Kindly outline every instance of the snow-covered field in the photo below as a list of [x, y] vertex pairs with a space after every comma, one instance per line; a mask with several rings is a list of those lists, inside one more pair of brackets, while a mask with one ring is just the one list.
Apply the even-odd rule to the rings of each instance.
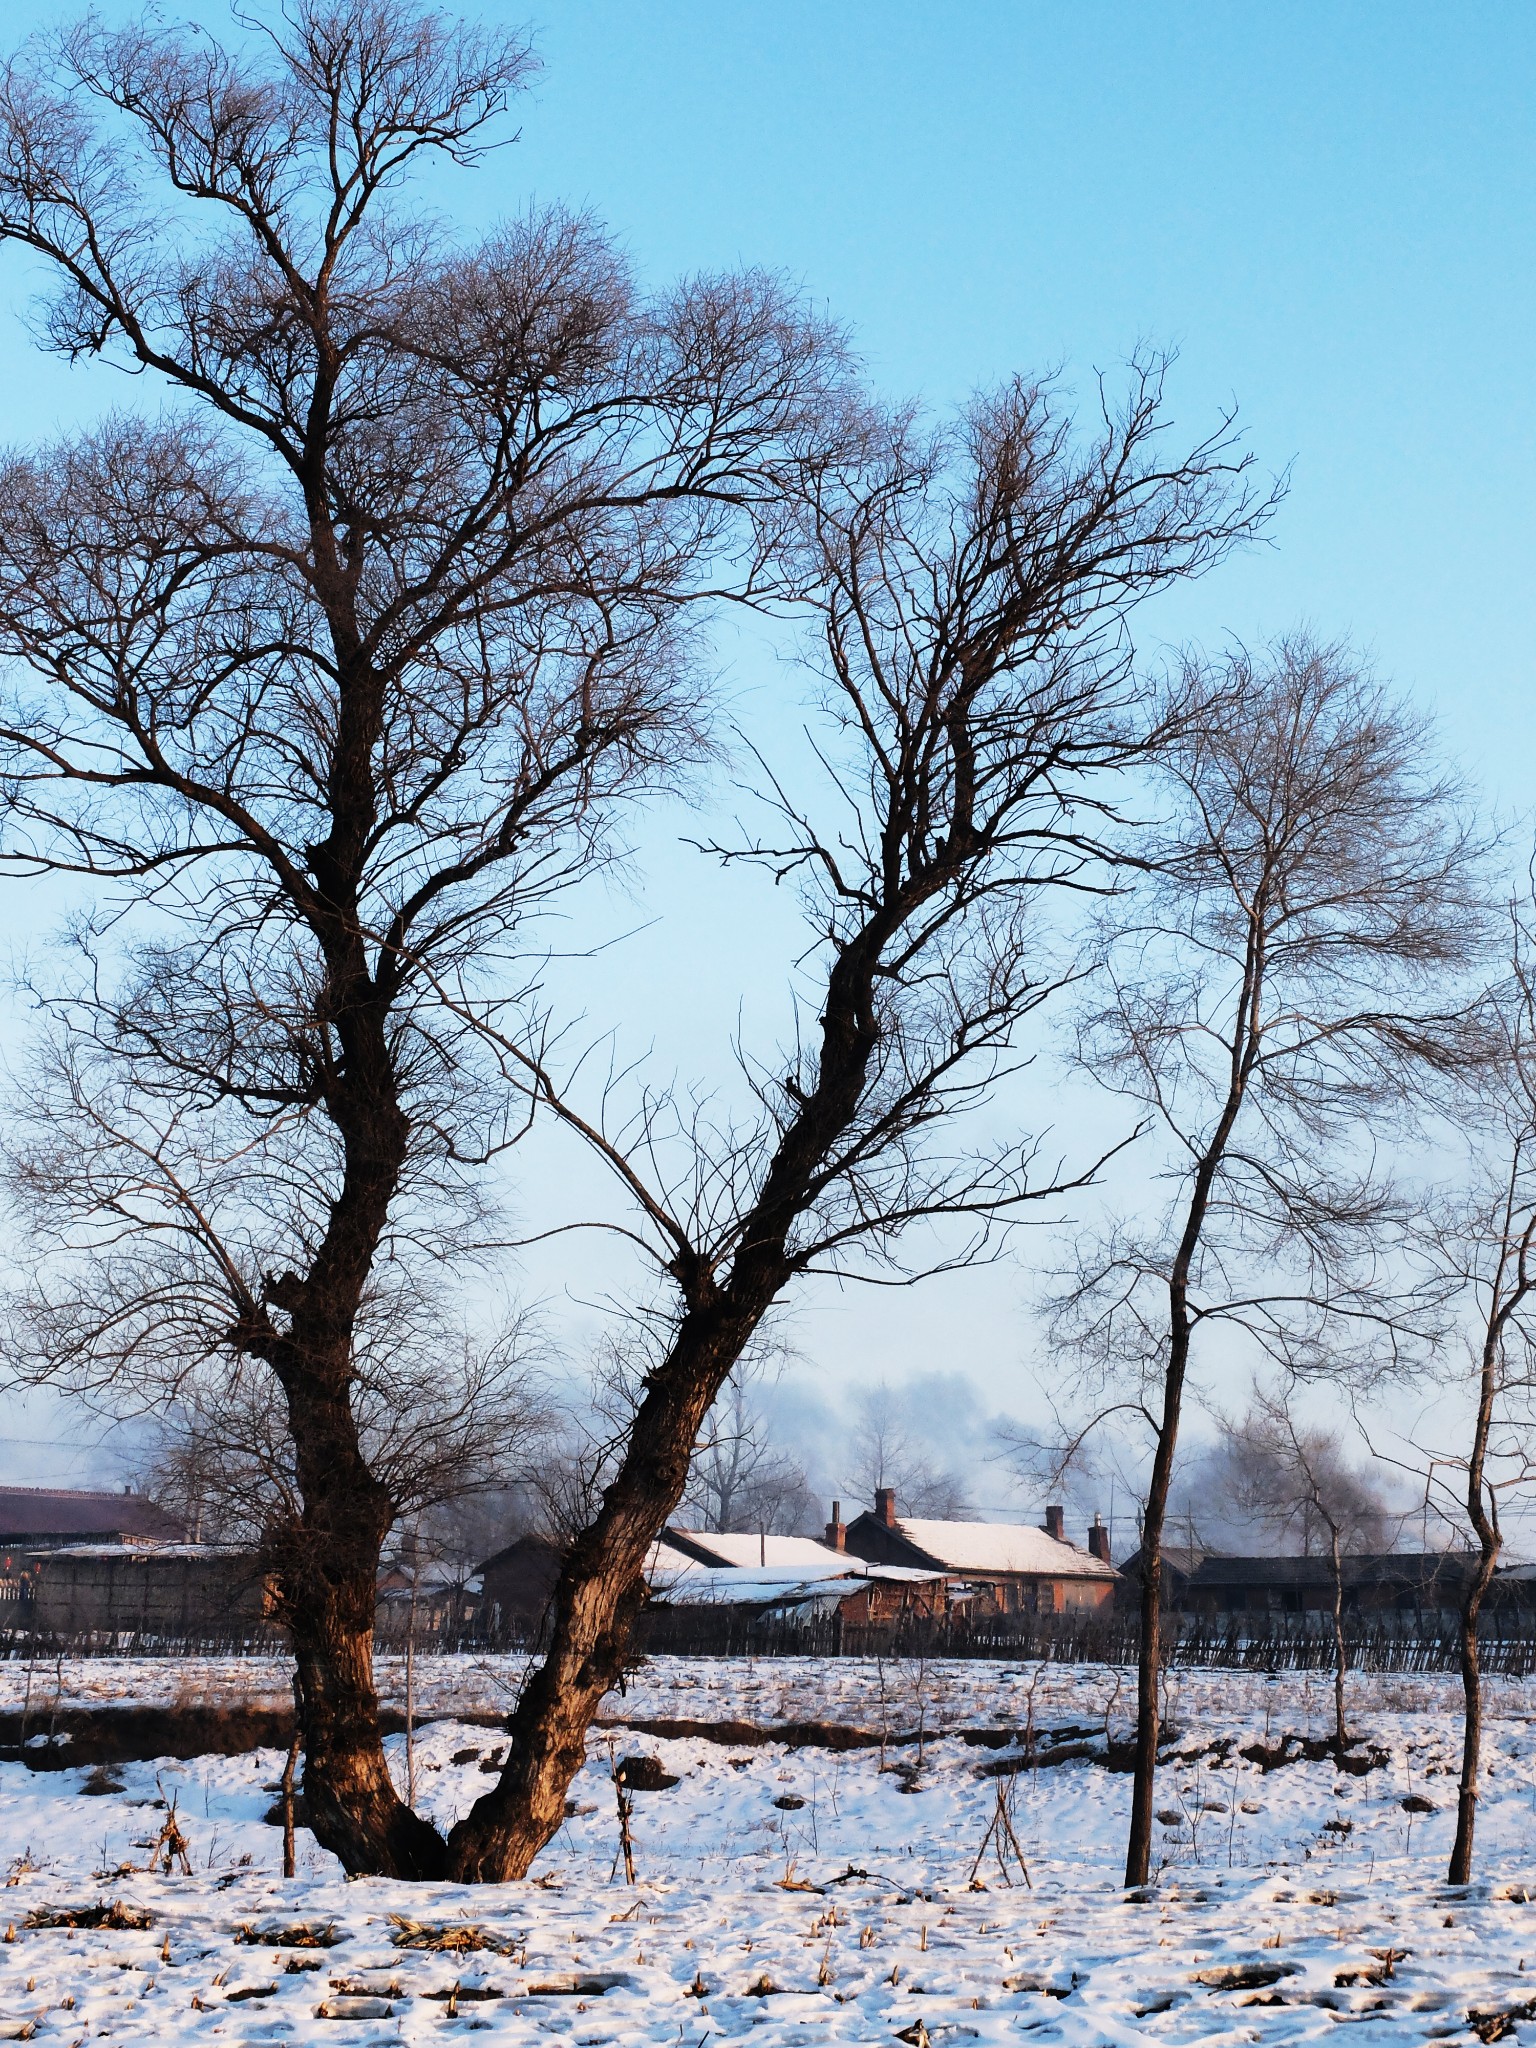
[[[1099, 1667], [654, 1659], [608, 1707], [564, 1827], [526, 1884], [480, 1889], [353, 1882], [302, 1832], [299, 1878], [280, 1879], [280, 1830], [268, 1822], [279, 1754], [131, 1763], [107, 1775], [0, 1765], [0, 1839], [12, 1868], [0, 1907], [0, 2038], [87, 2042], [427, 2042], [484, 2032], [506, 2042], [645, 2043], [875, 2041], [1309, 2041], [1366, 2022], [1381, 2040], [1536, 2038], [1536, 1850], [1536, 1685], [1493, 1684], [1477, 1884], [1456, 1892], [1443, 1885], [1460, 1743], [1452, 1681], [1361, 1677], [1352, 1686], [1360, 1774], [1282, 1751], [1282, 1737], [1324, 1737], [1332, 1705], [1326, 1680], [1208, 1671], [1176, 1674], [1168, 1706], [1180, 1734], [1158, 1790], [1162, 1870], [1145, 1898], [1118, 1888], [1130, 1779], [1082, 1755], [997, 1777], [1023, 1750], [965, 1740], [964, 1731], [1033, 1730], [1035, 1756], [1100, 1747], [1129, 1733], [1130, 1678]], [[32, 1707], [284, 1698], [281, 1665], [83, 1662], [33, 1672]], [[444, 1826], [485, 1788], [499, 1741], [495, 1728], [443, 1718], [417, 1732], [419, 1802]], [[506, 1705], [518, 1660], [423, 1659], [422, 1711], [481, 1715]], [[639, 1732], [640, 1721], [838, 1724], [890, 1738], [865, 1748]], [[642, 1755], [678, 1782], [634, 1797], [635, 1888], [624, 1886], [611, 1766]], [[171, 1797], [190, 1846], [192, 1877], [142, 1870]], [[1001, 1797], [1033, 1884], [989, 1850], [973, 1889], [970, 1872]], [[21, 1705], [25, 1667], [0, 1664], [0, 1708]], [[116, 1903], [99, 1927], [45, 1923]], [[404, 1738], [389, 1747], [403, 1784]]]

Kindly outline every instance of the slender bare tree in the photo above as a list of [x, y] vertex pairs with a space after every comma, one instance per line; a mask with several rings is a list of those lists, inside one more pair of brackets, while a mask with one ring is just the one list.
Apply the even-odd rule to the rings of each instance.
[[1453, 1528], [1471, 1528], [1478, 1559], [1463, 1588], [1459, 1619], [1459, 1657], [1464, 1700], [1463, 1751], [1449, 1883], [1469, 1883], [1473, 1864], [1483, 1714], [1478, 1622], [1502, 1551], [1500, 1501], [1528, 1489], [1536, 1475], [1531, 1432], [1536, 1419], [1536, 883], [1508, 905], [1511, 941], [1507, 974], [1481, 1007], [1482, 1053], [1447, 1103], [1455, 1126], [1469, 1141], [1469, 1174], [1465, 1185], [1426, 1204], [1419, 1233], [1431, 1272], [1452, 1287], [1471, 1353], [1473, 1400], [1465, 1452], [1448, 1452], [1441, 1431], [1416, 1465], [1426, 1473], [1427, 1499]]
[[856, 1389], [852, 1402], [854, 1417], [845, 1450], [850, 1462], [841, 1479], [845, 1489], [866, 1506], [873, 1503], [877, 1488], [893, 1488], [900, 1511], [909, 1516], [957, 1517], [967, 1514], [964, 1482], [954, 1473], [935, 1463], [922, 1443], [923, 1431], [908, 1402], [883, 1380]]
[[519, 1877], [559, 1826], [593, 1713], [622, 1668], [651, 1544], [682, 1496], [696, 1439], [713, 1401], [781, 1295], [806, 1272], [900, 1276], [905, 1232], [942, 1219], [956, 1235], [951, 1263], [975, 1256], [997, 1224], [1062, 1180], [1038, 1169], [1031, 1144], [964, 1150], [965, 1113], [987, 1104], [1027, 1020], [1069, 971], [1053, 961], [1045, 915], [1104, 879], [1114, 772], [1139, 757], [1147, 738], [1124, 623], [1137, 599], [1214, 561], [1261, 519], [1269, 501], [1246, 485], [1226, 427], [1185, 455], [1167, 456], [1160, 363], [1135, 368], [1126, 399], [1081, 437], [1053, 392], [1018, 381], [974, 405], [953, 432], [930, 434], [901, 417], [853, 463], [810, 476], [797, 532], [802, 588], [813, 594], [823, 710], [815, 814], [774, 786], [777, 820], [766, 837], [714, 850], [801, 888], [811, 927], [810, 950], [785, 972], [808, 977], [817, 1023], [804, 1041], [749, 1069], [756, 1116], [714, 1128], [685, 1102], [645, 1097], [628, 1123], [615, 1103], [584, 1105], [547, 1062], [508, 1038], [508, 1061], [524, 1064], [538, 1101], [609, 1165], [633, 1211], [622, 1227], [651, 1253], [661, 1283], [638, 1403], [595, 1517], [570, 1546], [555, 1594], [549, 1652], [517, 1703], [502, 1778], [453, 1830], [454, 1867], [465, 1877]]
[[1335, 1745], [1340, 1755], [1349, 1744], [1346, 1709], [1347, 1648], [1344, 1631], [1344, 1560], [1348, 1555], [1385, 1548], [1391, 1514], [1382, 1490], [1362, 1467], [1350, 1464], [1334, 1431], [1299, 1421], [1290, 1388], [1258, 1389], [1247, 1414], [1226, 1431], [1225, 1491], [1232, 1507], [1264, 1524], [1280, 1541], [1300, 1541], [1304, 1556], [1321, 1547], [1329, 1557], [1334, 1655]]
[[1240, 1325], [1289, 1369], [1336, 1371], [1352, 1361], [1400, 1357], [1413, 1324], [1381, 1254], [1402, 1210], [1375, 1161], [1393, 1114], [1410, 1109], [1414, 1074], [1453, 1058], [1447, 982], [1470, 962], [1483, 930], [1475, 849], [1422, 722], [1390, 699], [1345, 650], [1293, 637], [1256, 660], [1241, 651], [1215, 664], [1190, 661], [1171, 694], [1174, 735], [1159, 764], [1169, 819], [1146, 840], [1147, 885], [1108, 921], [1104, 989], [1083, 1017], [1078, 1047], [1085, 1072], [1140, 1105], [1163, 1141], [1171, 1196], [1153, 1228], [1115, 1222], [1100, 1242], [1079, 1238], [1058, 1327], [1101, 1383], [1125, 1382], [1152, 1438], [1143, 1520], [1137, 1748], [1125, 1881], [1143, 1885], [1149, 1876], [1159, 1724], [1161, 1549], [1196, 1334]]
[[0, 494], [0, 779], [8, 805], [5, 871], [80, 875], [100, 886], [101, 929], [81, 931], [78, 971], [50, 995], [54, 1047], [18, 1178], [45, 1261], [20, 1336], [31, 1370], [164, 1396], [231, 1353], [270, 1372], [285, 1414], [300, 1507], [271, 1554], [302, 1680], [308, 1810], [317, 1836], [350, 1870], [423, 1877], [446, 1869], [443, 1841], [397, 1797], [379, 1741], [370, 1654], [376, 1560], [399, 1503], [368, 1457], [356, 1405], [365, 1332], [451, 1255], [462, 1269], [481, 1234], [482, 1171], [519, 1128], [484, 1043], [529, 977], [527, 921], [549, 894], [615, 857], [622, 806], [678, 780], [709, 739], [687, 608], [719, 581], [753, 589], [783, 477], [821, 430], [841, 360], [836, 340], [761, 275], [704, 278], [647, 298], [590, 219], [532, 211], [471, 244], [412, 198], [418, 167], [480, 162], [532, 61], [522, 38], [446, 17], [415, 0], [266, 0], [234, 16], [231, 38], [95, 17], [26, 48], [0, 81], [0, 232], [43, 276], [43, 346], [135, 372], [141, 408], [6, 463]]

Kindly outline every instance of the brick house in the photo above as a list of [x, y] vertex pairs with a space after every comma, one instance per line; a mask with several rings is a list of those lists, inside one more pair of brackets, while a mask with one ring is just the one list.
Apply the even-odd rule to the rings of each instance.
[[1010, 1614], [1094, 1611], [1112, 1603], [1119, 1576], [1109, 1559], [1108, 1533], [1096, 1519], [1083, 1549], [1065, 1539], [1063, 1509], [1049, 1506], [1043, 1527], [897, 1516], [894, 1489], [877, 1489], [874, 1508], [842, 1525], [838, 1503], [826, 1532], [828, 1545], [878, 1565], [901, 1566], [945, 1575], [947, 1604], [953, 1610], [966, 1608], [978, 1618]]

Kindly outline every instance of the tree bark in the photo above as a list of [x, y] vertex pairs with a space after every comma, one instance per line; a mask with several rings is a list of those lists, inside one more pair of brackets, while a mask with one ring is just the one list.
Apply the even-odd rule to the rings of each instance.
[[1468, 1466], [1467, 1513], [1479, 1543], [1479, 1560], [1461, 1601], [1459, 1655], [1464, 1701], [1463, 1752], [1458, 1797], [1456, 1830], [1448, 1871], [1448, 1883], [1459, 1885], [1470, 1882], [1474, 1847], [1476, 1808], [1479, 1792], [1482, 1703], [1478, 1630], [1481, 1606], [1493, 1576], [1500, 1548], [1500, 1534], [1486, 1503], [1484, 1482], [1488, 1441], [1497, 1382], [1504, 1313], [1513, 1311], [1514, 1302], [1490, 1319], [1482, 1351], [1478, 1405]]
[[323, 1383], [312, 1370], [288, 1376], [278, 1363], [288, 1396], [304, 1515], [297, 1527], [273, 1533], [269, 1546], [276, 1567], [281, 1608], [291, 1634], [302, 1705], [306, 1804], [311, 1830], [350, 1873], [426, 1879], [444, 1875], [447, 1854], [440, 1834], [401, 1800], [390, 1777], [379, 1728], [373, 1662], [378, 1560], [395, 1511], [387, 1491], [368, 1469], [359, 1445], [344, 1374], [338, 1366]]
[[1142, 1523], [1142, 1576], [1138, 1657], [1138, 1706], [1130, 1820], [1125, 1873], [1126, 1887], [1145, 1886], [1150, 1875], [1156, 1765], [1160, 1738], [1161, 1616], [1162, 1547], [1191, 1336], [1186, 1317], [1176, 1312], [1171, 1329], [1169, 1363], [1165, 1377], [1163, 1409]]
[[692, 1311], [684, 1320], [664, 1373], [655, 1374], [638, 1411], [626, 1455], [594, 1521], [574, 1540], [556, 1587], [549, 1652], [527, 1684], [508, 1723], [509, 1753], [501, 1778], [452, 1831], [449, 1844], [451, 1875], [459, 1881], [502, 1882], [521, 1878], [562, 1823], [568, 1787], [585, 1761], [587, 1732], [605, 1694], [619, 1681], [645, 1591], [643, 1574], [652, 1543], [681, 1498], [697, 1431], [762, 1312], [744, 1327], [740, 1312]]
[[1345, 1706], [1346, 1653], [1342, 1620], [1343, 1589], [1340, 1533], [1337, 1527], [1330, 1523], [1330, 1552], [1333, 1596], [1332, 1616], [1335, 1656], [1334, 1686], [1335, 1700], [1335, 1746], [1337, 1755], [1342, 1756], [1348, 1742]]

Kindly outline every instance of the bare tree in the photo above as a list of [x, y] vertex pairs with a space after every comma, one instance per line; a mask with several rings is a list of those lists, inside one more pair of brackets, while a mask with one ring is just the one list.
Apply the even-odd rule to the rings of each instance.
[[1340, 1755], [1349, 1744], [1346, 1714], [1347, 1651], [1343, 1626], [1345, 1557], [1363, 1551], [1385, 1549], [1390, 1513], [1384, 1494], [1366, 1471], [1349, 1463], [1333, 1431], [1299, 1422], [1288, 1390], [1258, 1390], [1247, 1414], [1227, 1431], [1226, 1491], [1233, 1506], [1262, 1523], [1280, 1541], [1300, 1542], [1303, 1556], [1321, 1548], [1329, 1557], [1334, 1655], [1335, 1743]]
[[442, 1838], [396, 1796], [379, 1741], [370, 1642], [377, 1556], [399, 1505], [368, 1457], [355, 1401], [369, 1325], [486, 1237], [482, 1172], [520, 1128], [486, 1044], [538, 968], [533, 912], [555, 892], [620, 855], [623, 806], [676, 781], [709, 745], [687, 607], [718, 584], [755, 589], [784, 470], [820, 439], [837, 342], [761, 275], [704, 278], [647, 299], [592, 221], [553, 210], [526, 214], [473, 245], [413, 204], [411, 177], [430, 162], [475, 165], [532, 63], [524, 40], [401, 0], [299, 0], [237, 13], [232, 42], [146, 20], [114, 29], [95, 19], [28, 47], [0, 82], [0, 230], [43, 274], [43, 346], [120, 366], [165, 400], [6, 463], [0, 497], [0, 782], [9, 806], [6, 871], [82, 875], [101, 885], [101, 928], [81, 930], [78, 972], [50, 995], [54, 1046], [18, 1178], [45, 1261], [19, 1335], [36, 1372], [162, 1399], [231, 1354], [271, 1374], [292, 1446], [299, 1511], [271, 1552], [302, 1681], [308, 1810], [317, 1836], [350, 1870], [427, 1877], [447, 1868]]
[[632, 1211], [621, 1227], [653, 1257], [659, 1281], [641, 1395], [599, 1510], [568, 1551], [556, 1590], [549, 1652], [519, 1699], [501, 1779], [454, 1829], [455, 1868], [483, 1880], [519, 1877], [559, 1826], [593, 1713], [622, 1668], [650, 1546], [683, 1494], [695, 1441], [713, 1401], [782, 1293], [806, 1272], [901, 1277], [904, 1233], [940, 1221], [952, 1231], [951, 1265], [980, 1255], [999, 1223], [1063, 1180], [1039, 1169], [1031, 1143], [964, 1150], [964, 1114], [988, 1102], [1024, 1024], [1064, 977], [1033, 909], [1102, 883], [1112, 773], [1140, 755], [1146, 736], [1123, 623], [1138, 598], [1207, 566], [1254, 526], [1268, 503], [1244, 484], [1227, 428], [1175, 460], [1165, 456], [1161, 364], [1136, 367], [1125, 402], [1080, 438], [1052, 391], [1018, 382], [975, 404], [953, 432], [930, 434], [897, 417], [860, 460], [810, 475], [798, 529], [802, 582], [816, 609], [823, 713], [816, 816], [773, 784], [777, 822], [766, 836], [714, 851], [801, 887], [812, 940], [794, 967], [817, 1025], [806, 1040], [749, 1069], [756, 1111], [736, 1123], [667, 1097], [644, 1096], [628, 1121], [614, 1100], [587, 1106], [552, 1067], [509, 1038], [508, 1061], [524, 1063], [538, 1101], [609, 1165]]
[[935, 1464], [921, 1445], [921, 1431], [908, 1403], [883, 1380], [859, 1389], [853, 1399], [854, 1423], [846, 1446], [850, 1462], [841, 1483], [858, 1501], [873, 1502], [877, 1488], [894, 1488], [899, 1506], [907, 1516], [953, 1518], [967, 1513], [964, 1483], [956, 1474]]
[[767, 1417], [752, 1396], [749, 1374], [738, 1368], [730, 1377], [705, 1426], [692, 1463], [683, 1505], [709, 1530], [785, 1534], [819, 1532], [820, 1509], [801, 1465], [774, 1439]]
[[1508, 975], [1482, 1005], [1483, 1055], [1448, 1101], [1456, 1125], [1468, 1138], [1470, 1172], [1464, 1188], [1426, 1204], [1419, 1233], [1435, 1278], [1448, 1282], [1462, 1311], [1473, 1367], [1473, 1414], [1463, 1455], [1448, 1452], [1440, 1433], [1427, 1456], [1427, 1499], [1454, 1526], [1469, 1526], [1477, 1544], [1477, 1563], [1463, 1589], [1459, 1619], [1459, 1655], [1464, 1698], [1463, 1754], [1448, 1882], [1465, 1885], [1471, 1879], [1483, 1720], [1479, 1635], [1480, 1615], [1502, 1551], [1500, 1503], [1536, 1479], [1530, 1436], [1536, 1416], [1536, 1033], [1536, 883], [1509, 906], [1511, 941]]
[[[435, 1525], [452, 1509], [465, 1513], [540, 1468], [553, 1423], [541, 1377], [528, 1369], [529, 1349], [520, 1323], [514, 1323], [493, 1343], [463, 1332], [456, 1341], [442, 1320], [412, 1330], [396, 1318], [388, 1331], [369, 1325], [355, 1355], [352, 1404], [362, 1456], [388, 1492], [398, 1520]], [[207, 1539], [278, 1549], [303, 1520], [303, 1500], [295, 1443], [266, 1378], [250, 1361], [236, 1355], [190, 1377], [175, 1403], [157, 1412], [136, 1464], [142, 1488]]]
[[1104, 996], [1083, 1017], [1079, 1045], [1084, 1070], [1140, 1105], [1166, 1148], [1171, 1197], [1153, 1229], [1116, 1222], [1099, 1244], [1081, 1238], [1058, 1323], [1093, 1377], [1124, 1383], [1152, 1438], [1143, 1523], [1137, 1750], [1125, 1879], [1135, 1886], [1149, 1877], [1159, 1720], [1161, 1549], [1194, 1338], [1212, 1326], [1245, 1329], [1286, 1367], [1333, 1373], [1360, 1356], [1399, 1357], [1412, 1325], [1381, 1255], [1402, 1210], [1374, 1162], [1393, 1115], [1411, 1108], [1412, 1076], [1451, 1057], [1445, 981], [1471, 959], [1482, 929], [1475, 852], [1421, 721], [1393, 703], [1343, 650], [1294, 637], [1257, 662], [1241, 651], [1213, 666], [1190, 662], [1173, 691], [1175, 733], [1159, 767], [1170, 816], [1146, 844], [1148, 883], [1109, 923]]

